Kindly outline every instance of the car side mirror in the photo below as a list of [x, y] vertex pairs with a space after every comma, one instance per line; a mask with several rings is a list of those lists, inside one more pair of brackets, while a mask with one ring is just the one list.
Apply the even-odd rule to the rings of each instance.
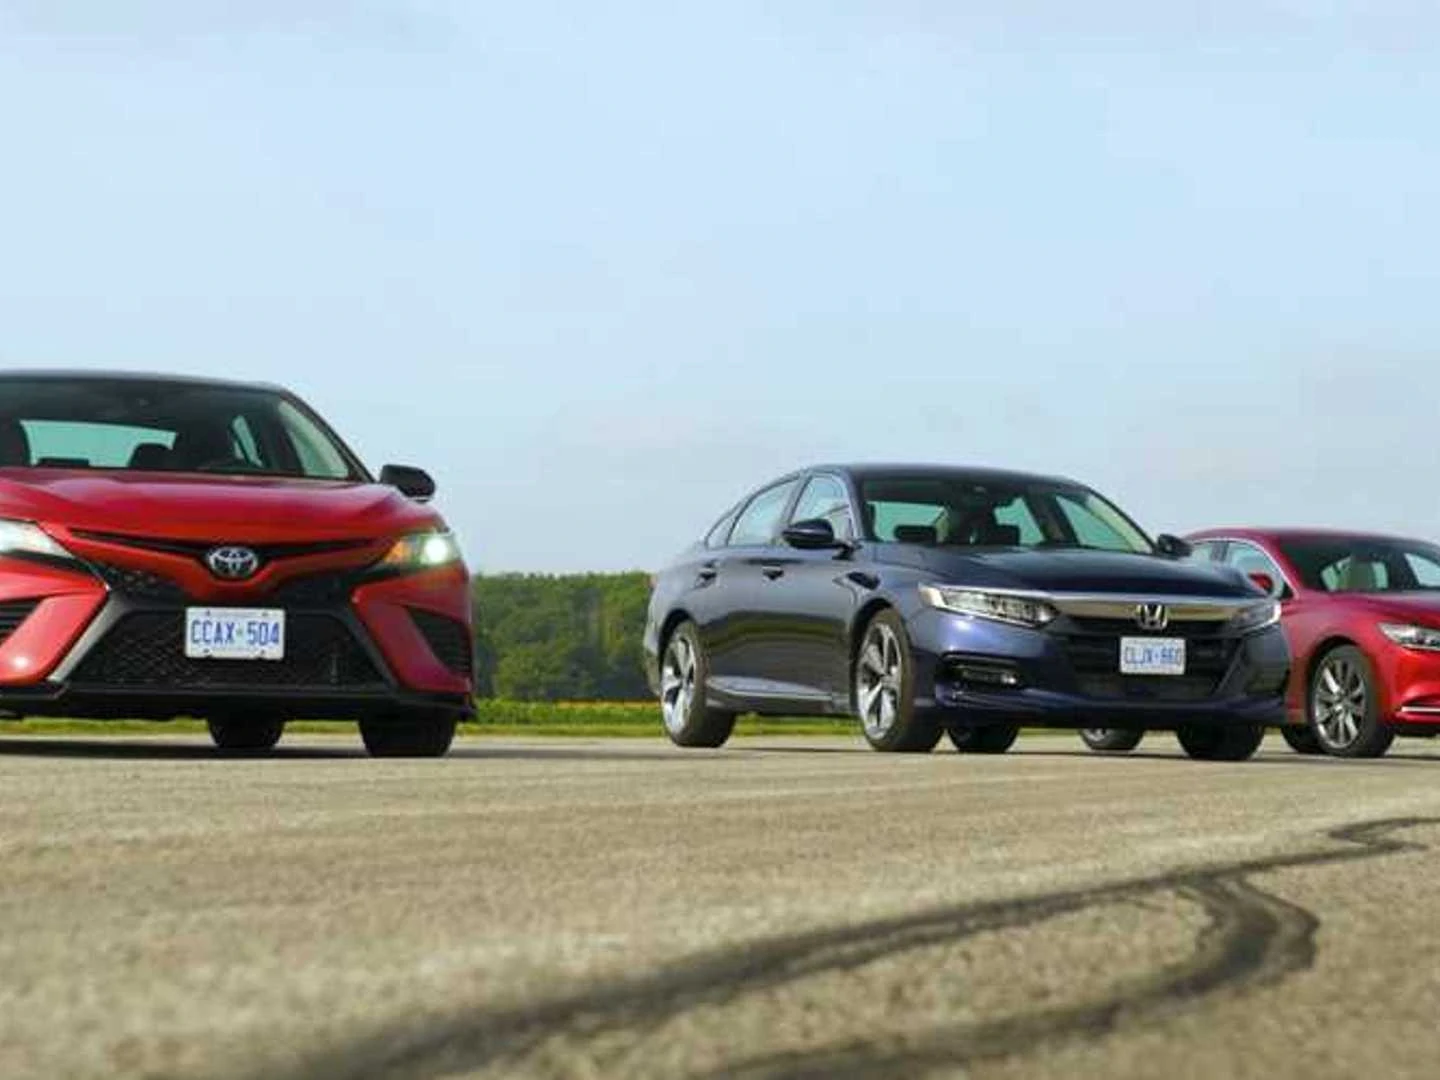
[[1249, 580], [1268, 596], [1274, 596], [1276, 591], [1276, 583], [1273, 577], [1267, 573], [1256, 571], [1247, 574]]
[[414, 467], [399, 465], [385, 465], [380, 472], [379, 482], [397, 489], [404, 495], [417, 501], [426, 501], [435, 495], [436, 487], [434, 480], [425, 470]]
[[793, 523], [785, 528], [782, 534], [784, 541], [792, 547], [802, 550], [821, 550], [846, 547], [844, 543], [836, 538], [832, 525], [825, 519], [811, 519]]
[[1181, 559], [1190, 557], [1193, 553], [1193, 547], [1186, 541], [1176, 536], [1169, 534], [1162, 534], [1156, 538], [1156, 549], [1159, 554], [1173, 558]]

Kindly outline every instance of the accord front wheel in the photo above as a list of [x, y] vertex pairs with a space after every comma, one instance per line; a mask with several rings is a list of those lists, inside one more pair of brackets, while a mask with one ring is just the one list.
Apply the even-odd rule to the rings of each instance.
[[1109, 753], [1120, 753], [1133, 751], [1139, 746], [1144, 736], [1144, 732], [1121, 729], [1087, 728], [1080, 730], [1080, 736], [1087, 747], [1093, 751]]
[[958, 752], [971, 754], [1003, 754], [1012, 747], [1018, 736], [1020, 728], [1018, 724], [1008, 723], [969, 728], [954, 726], [947, 728], [948, 737]]
[[666, 733], [676, 745], [689, 748], [717, 748], [728, 740], [736, 720], [736, 713], [710, 708], [707, 703], [708, 664], [695, 623], [686, 620], [674, 629], [665, 646], [661, 664], [660, 704]]
[[1237, 762], [1247, 760], [1257, 752], [1264, 739], [1266, 728], [1260, 724], [1238, 724], [1226, 725], [1204, 724], [1190, 724], [1181, 726], [1176, 732], [1178, 740], [1187, 755], [1196, 760]]
[[1360, 650], [1352, 646], [1340, 646], [1328, 652], [1317, 666], [1311, 681], [1309, 697], [1309, 723], [1321, 749], [1329, 755], [1352, 758], [1370, 758], [1383, 756], [1393, 740], [1395, 733], [1381, 722], [1378, 688], [1368, 660]]
[[915, 672], [909, 642], [902, 618], [892, 610], [884, 608], [874, 616], [864, 631], [854, 665], [854, 704], [868, 742], [876, 750], [892, 752], [927, 752], [934, 749], [942, 735], [941, 726], [934, 718], [918, 713], [914, 705]]

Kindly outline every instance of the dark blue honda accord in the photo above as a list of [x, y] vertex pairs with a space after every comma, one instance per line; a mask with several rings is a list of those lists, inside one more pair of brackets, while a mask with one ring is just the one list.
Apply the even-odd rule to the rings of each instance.
[[1164, 535], [1153, 541], [1126, 515], [1091, 489], [1069, 480], [990, 470], [928, 466], [821, 466], [794, 473], [757, 490], [724, 515], [705, 536], [657, 578], [644, 635], [649, 673], [671, 740], [684, 747], [724, 744], [739, 713], [858, 716], [869, 744], [882, 751], [929, 752], [945, 733], [962, 752], [999, 753], [1009, 749], [1022, 725], [1078, 728], [1097, 749], [1130, 750], [1147, 729], [1174, 729], [1190, 757], [1240, 761], [1254, 755], [1268, 725], [1281, 723], [1290, 659], [1276, 604], [1239, 572], [1189, 559], [1185, 542]]

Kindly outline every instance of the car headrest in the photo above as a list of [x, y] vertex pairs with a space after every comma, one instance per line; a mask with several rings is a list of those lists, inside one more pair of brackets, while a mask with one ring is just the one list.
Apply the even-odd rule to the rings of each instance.
[[171, 467], [194, 468], [211, 462], [224, 461], [232, 457], [234, 449], [230, 435], [223, 428], [201, 427], [181, 432], [177, 435], [169, 461]]
[[29, 466], [31, 462], [31, 448], [27, 434], [19, 421], [11, 417], [0, 417], [0, 467], [9, 466]]
[[171, 453], [170, 449], [163, 444], [150, 442], [137, 445], [130, 456], [128, 467], [132, 469], [156, 471], [163, 470], [168, 467]]
[[1350, 559], [1340, 585], [1340, 591], [1349, 592], [1372, 592], [1378, 590], [1379, 582], [1374, 563], [1362, 558], [1357, 557]]
[[928, 545], [932, 546], [937, 543], [938, 531], [934, 525], [897, 525], [894, 531], [896, 542]]
[[977, 540], [978, 544], [988, 546], [1017, 546], [1020, 542], [1021, 530], [1017, 525], [988, 524], [981, 530]]

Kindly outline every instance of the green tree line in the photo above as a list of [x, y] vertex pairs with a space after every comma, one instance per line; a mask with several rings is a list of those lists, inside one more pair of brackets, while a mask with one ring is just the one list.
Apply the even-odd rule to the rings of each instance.
[[588, 700], [639, 700], [649, 696], [643, 669], [642, 637], [649, 594], [649, 577], [642, 572], [610, 574], [550, 575], [482, 575], [475, 578], [472, 589], [475, 618], [476, 674], [478, 695], [526, 701]]

